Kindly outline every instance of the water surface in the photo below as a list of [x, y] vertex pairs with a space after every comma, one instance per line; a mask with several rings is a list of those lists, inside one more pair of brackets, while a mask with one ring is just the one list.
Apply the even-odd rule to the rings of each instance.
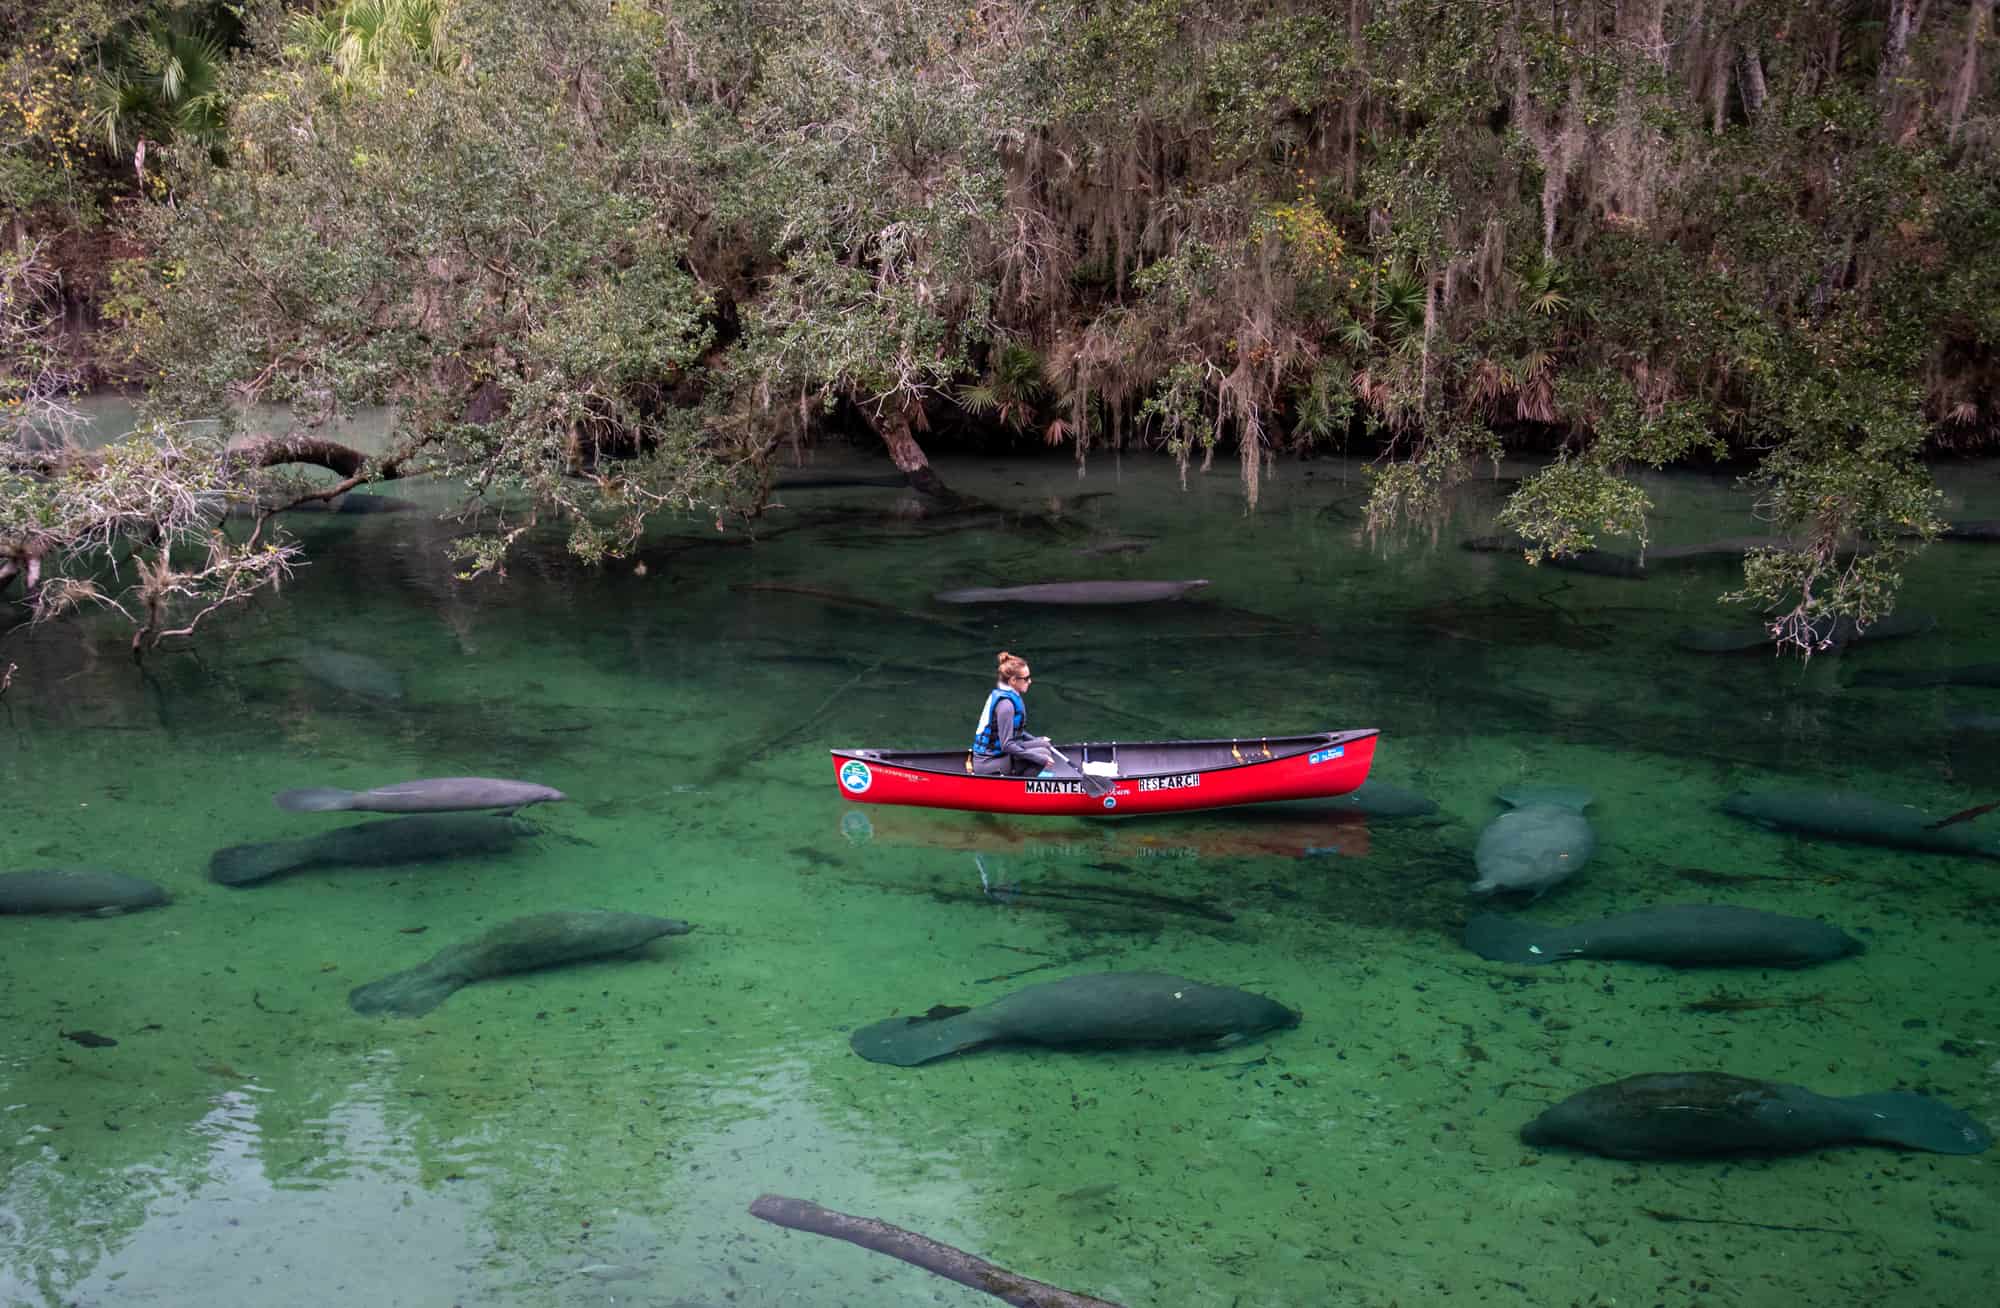
[[[2000, 1252], [1995, 1161], [1840, 1148], [1784, 1159], [1641, 1165], [1526, 1148], [1518, 1126], [1570, 1092], [1638, 1072], [1712, 1068], [1845, 1094], [1913, 1087], [2000, 1119], [1998, 863], [1812, 842], [1743, 825], [1717, 807], [1732, 789], [1785, 785], [1856, 788], [1947, 815], [2000, 797], [2000, 735], [1955, 724], [2000, 713], [2000, 690], [1853, 688], [1856, 670], [2000, 662], [2000, 548], [1941, 544], [1909, 570], [1906, 607], [1936, 614], [1936, 631], [1811, 661], [1685, 653], [1674, 633], [1744, 620], [1715, 603], [1729, 566], [1658, 570], [1644, 582], [1575, 574], [1457, 547], [1490, 527], [1505, 481], [1477, 484], [1440, 532], [1370, 541], [1358, 469], [1334, 460], [1281, 466], [1248, 517], [1231, 473], [1178, 482], [1164, 461], [1099, 456], [1082, 479], [1063, 461], [952, 459], [940, 471], [988, 507], [944, 514], [887, 488], [788, 490], [754, 534], [671, 523], [634, 558], [595, 572], [539, 545], [494, 579], [456, 583], [430, 512], [300, 518], [312, 565], [185, 653], [133, 669], [121, 630], [84, 622], [11, 635], [0, 655], [21, 665], [0, 722], [0, 868], [93, 863], [157, 880], [172, 906], [110, 919], [0, 918], [0, 1302], [28, 1304], [984, 1304], [993, 1300], [848, 1245], [764, 1226], [745, 1209], [767, 1190], [902, 1224], [1038, 1278], [1131, 1305], [1654, 1302], [1973, 1302]], [[1355, 824], [1309, 815], [1051, 823], [851, 806], [832, 785], [828, 746], [954, 746], [970, 735], [999, 648], [1033, 660], [1032, 723], [1062, 741], [1382, 729], [1375, 777], [1433, 797], [1434, 818]], [[1652, 904], [1716, 901], [1827, 918], [1869, 941], [1868, 954], [1809, 972], [1687, 972], [1596, 962], [1535, 971], [1487, 965], [1458, 945], [1476, 835], [1519, 781], [1590, 787], [1597, 860], [1531, 911], [1564, 922]], [[845, 1044], [853, 1026], [1107, 967], [1168, 971], [1267, 993], [1305, 1012], [1300, 1028], [1223, 1051], [989, 1051], [913, 1070], [864, 1063]], [[465, 773], [525, 777], [568, 792], [512, 854], [417, 867], [308, 870], [240, 889], [207, 881], [219, 845], [305, 836], [355, 818], [278, 811], [273, 791]], [[514, 916], [569, 907], [652, 912], [698, 925], [633, 957], [478, 983], [414, 1021], [355, 1016], [347, 992]], [[940, 589], [1094, 577], [1211, 578], [1194, 600], [1125, 611], [940, 605]], [[1657, 545], [1758, 531], [1727, 478], [1656, 477]], [[1946, 468], [1952, 516], [2000, 517], [1994, 465]], [[1785, 1002], [1730, 1014], [1686, 1010], [1716, 993]], [[82, 1028], [118, 1041], [90, 1049], [60, 1036]], [[436, 508], [437, 489], [384, 488]]]

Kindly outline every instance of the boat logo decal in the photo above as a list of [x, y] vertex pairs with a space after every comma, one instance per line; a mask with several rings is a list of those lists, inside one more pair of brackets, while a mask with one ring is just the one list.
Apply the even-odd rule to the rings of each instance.
[[1108, 810], [1116, 808], [1117, 800], [1114, 795], [1108, 795], [1103, 798], [1103, 807]]
[[866, 792], [872, 784], [872, 773], [868, 765], [858, 760], [849, 760], [839, 769], [838, 778], [841, 785], [848, 793], [858, 795]]
[[1138, 778], [1137, 789], [1141, 792], [1172, 790], [1198, 787], [1201, 782], [1201, 773], [1187, 773], [1164, 776]]
[[1344, 745], [1313, 752], [1309, 756], [1309, 764], [1317, 764], [1339, 758], [1344, 756], [1345, 749]]
[[1079, 794], [1084, 792], [1081, 781], [1067, 780], [1027, 780], [1025, 784], [1027, 794]]

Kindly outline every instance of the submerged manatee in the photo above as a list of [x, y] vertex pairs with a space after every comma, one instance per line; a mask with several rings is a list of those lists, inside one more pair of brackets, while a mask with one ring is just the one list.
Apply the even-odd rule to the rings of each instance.
[[1115, 580], [1054, 582], [995, 588], [967, 588], [939, 592], [934, 597], [938, 602], [960, 604], [985, 603], [1030, 603], [1064, 605], [1113, 605], [1176, 600], [1211, 583], [1205, 579], [1188, 580]]
[[[1546, 557], [1534, 565], [1595, 575], [1644, 580], [1647, 574], [1645, 561], [1635, 556], [1592, 548]], [[1525, 555], [1533, 546], [1521, 537], [1493, 536], [1479, 536], [1461, 541], [1461, 547], [1473, 552]]]
[[1927, 669], [1874, 668], [1861, 670], [1852, 679], [1852, 686], [1891, 689], [1915, 689], [1947, 686], [2000, 687], [2000, 662]]
[[327, 687], [366, 699], [399, 701], [405, 698], [405, 687], [401, 675], [386, 663], [373, 656], [324, 647], [305, 647], [297, 657], [299, 665], [309, 677]]
[[263, 881], [286, 871], [325, 866], [380, 866], [449, 859], [505, 850], [517, 839], [538, 833], [533, 825], [502, 815], [435, 815], [371, 821], [327, 831], [308, 838], [236, 845], [216, 851], [210, 861], [210, 879], [223, 884], [242, 885]]
[[1724, 905], [1688, 905], [1641, 910], [1568, 926], [1547, 926], [1487, 913], [1476, 916], [1465, 925], [1464, 944], [1489, 961], [1543, 965], [1573, 959], [1622, 959], [1661, 963], [1671, 966], [1805, 966], [1863, 952], [1864, 944], [1837, 928], [1819, 921]]
[[88, 868], [36, 869], [0, 874], [0, 913], [19, 914], [78, 912], [104, 915], [168, 903], [170, 898], [165, 889], [150, 881], [111, 871]]
[[891, 1018], [854, 1031], [849, 1042], [855, 1052], [869, 1061], [911, 1067], [988, 1044], [1016, 1043], [1052, 1046], [1125, 1045], [1224, 1045], [1261, 1032], [1298, 1025], [1300, 1014], [1268, 998], [1233, 988], [1209, 985], [1168, 974], [1111, 971], [1033, 985], [974, 1009], [935, 1009], [923, 1016]]
[[460, 988], [478, 980], [628, 952], [662, 936], [687, 934], [693, 927], [684, 921], [613, 911], [550, 912], [511, 920], [468, 942], [446, 948], [421, 965], [352, 990], [349, 1005], [358, 1013], [415, 1017], [430, 1011]]
[[[1824, 620], [1814, 626], [1815, 642], [1822, 647], [1838, 649], [1862, 641], [1876, 641], [1925, 633], [1935, 628], [1937, 619], [1931, 614], [1897, 612], [1862, 626], [1849, 616]], [[1757, 650], [1772, 651], [1777, 647], [1768, 628], [1759, 625], [1716, 629], [1686, 629], [1676, 635], [1675, 642], [1682, 649], [1706, 653], [1731, 653]]]
[[1595, 834], [1583, 814], [1593, 797], [1586, 791], [1560, 787], [1508, 787], [1498, 794], [1501, 801], [1513, 807], [1493, 820], [1482, 830], [1474, 853], [1477, 878], [1469, 887], [1470, 894], [1485, 895], [1501, 892], [1532, 892], [1537, 898], [1579, 871], [1595, 853]]
[[1968, 822], [1938, 827], [1940, 820], [1916, 808], [1855, 792], [1803, 790], [1799, 791], [1741, 792], [1729, 796], [1721, 806], [1730, 814], [1771, 827], [1849, 841], [1931, 852], [2000, 858], [2000, 832]]
[[1948, 1154], [1975, 1154], [1989, 1148], [1992, 1136], [1974, 1118], [1935, 1099], [1902, 1091], [1839, 1098], [1821, 1095], [1799, 1086], [1745, 1078], [1718, 1072], [1644, 1074], [1588, 1089], [1556, 1105], [1521, 1127], [1521, 1139], [1532, 1145], [1567, 1145], [1625, 1159], [1737, 1153], [1785, 1153], [1844, 1143], [1869, 1143]]
[[514, 780], [473, 777], [451, 777], [414, 780], [362, 791], [333, 788], [311, 788], [288, 790], [273, 796], [280, 809], [304, 812], [351, 811], [417, 813], [519, 808], [538, 803], [565, 801], [565, 793], [539, 784]]

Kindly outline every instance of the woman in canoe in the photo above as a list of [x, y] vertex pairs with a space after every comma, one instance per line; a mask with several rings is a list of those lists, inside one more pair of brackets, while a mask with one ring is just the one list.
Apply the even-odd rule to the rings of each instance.
[[1054, 760], [1049, 739], [1025, 733], [1026, 709], [1023, 696], [1032, 679], [1027, 661], [1009, 651], [998, 653], [997, 685], [988, 695], [979, 718], [971, 751], [973, 773], [980, 775], [1032, 775], [1051, 768]]

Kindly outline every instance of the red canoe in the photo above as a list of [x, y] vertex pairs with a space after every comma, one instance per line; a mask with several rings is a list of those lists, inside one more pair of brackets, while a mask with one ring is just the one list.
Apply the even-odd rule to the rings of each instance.
[[1063, 755], [1094, 775], [1098, 795], [1078, 776], [991, 777], [972, 774], [968, 751], [831, 750], [838, 788], [849, 801], [977, 811], [1062, 816], [1150, 814], [1336, 796], [1357, 789], [1368, 777], [1378, 733], [1375, 728], [1280, 737], [1170, 742], [1097, 742], [1058, 746]]

